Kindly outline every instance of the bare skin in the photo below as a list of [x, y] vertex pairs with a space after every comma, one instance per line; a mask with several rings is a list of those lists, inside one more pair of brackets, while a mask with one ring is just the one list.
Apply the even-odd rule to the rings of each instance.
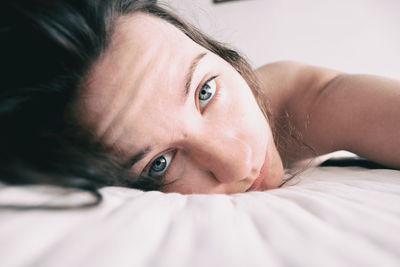
[[[299, 130], [304, 142], [313, 148], [317, 154], [321, 155], [339, 150], [347, 150], [359, 155], [392, 168], [400, 168], [400, 81], [385, 78], [371, 75], [351, 75], [328, 69], [306, 65], [294, 62], [278, 62], [263, 66], [256, 71], [262, 83], [266, 96], [272, 102], [274, 117], [284, 116], [284, 114], [289, 114], [290, 122]], [[294, 159], [288, 164], [292, 164], [297, 160], [305, 159], [313, 156], [307, 148], [300, 149], [296, 148], [287, 152], [287, 157]]]
[[[238, 72], [224, 60], [194, 42], [173, 26], [160, 19], [139, 13], [121, 20], [111, 45], [94, 66], [83, 85], [81, 95], [75, 104], [81, 122], [92, 131], [94, 138], [111, 147], [120, 155], [122, 160], [136, 159], [130, 170], [137, 174], [144, 173], [162, 179], [169, 184], [162, 191], [185, 193], [234, 193], [277, 188], [282, 182], [283, 164], [290, 166], [298, 161], [314, 156], [303, 146], [297, 144], [279, 153], [273, 138], [270, 121], [264, 116], [247, 84]], [[346, 75], [336, 71], [290, 62], [278, 62], [261, 67], [256, 72], [261, 82], [265, 97], [272, 109], [272, 123], [286, 115], [290, 122], [299, 132], [304, 142], [320, 155], [338, 150], [345, 149], [392, 167], [400, 167], [400, 142], [397, 136], [400, 131], [399, 114], [400, 82], [371, 76]]]

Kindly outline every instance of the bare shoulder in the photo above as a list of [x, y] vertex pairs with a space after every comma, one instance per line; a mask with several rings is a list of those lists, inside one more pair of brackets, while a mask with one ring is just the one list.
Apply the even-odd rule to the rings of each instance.
[[[312, 143], [308, 143], [305, 134], [303, 126], [307, 124], [309, 120], [309, 111], [314, 102], [318, 92], [338, 76], [341, 72], [325, 68], [305, 64], [293, 61], [280, 61], [267, 64], [262, 66], [256, 70], [256, 75], [260, 82], [263, 93], [263, 101], [267, 103], [270, 108], [271, 118], [275, 136], [278, 140], [278, 149], [286, 166], [290, 166], [297, 165], [299, 161], [315, 156], [312, 151], [316, 149]], [[312, 147], [311, 151], [308, 147]]]
[[272, 113], [277, 115], [289, 109], [297, 108], [296, 100], [300, 99], [312, 99], [319, 89], [323, 88], [327, 83], [340, 74], [340, 72], [338, 71], [326, 68], [309, 65], [293, 61], [279, 61], [263, 65], [255, 70], [257, 76], [259, 80], [266, 99], [269, 103], [272, 109]]
[[[347, 74], [335, 70], [288, 61], [282, 61], [265, 65], [256, 70], [264, 95], [263, 100], [268, 102], [271, 109], [273, 122], [279, 122], [278, 118], [283, 115], [287, 117], [287, 121], [300, 133], [302, 143], [313, 150], [315, 155], [320, 155], [339, 150], [346, 150], [377, 162], [383, 165], [400, 168], [400, 140], [398, 136], [400, 129], [400, 81], [367, 74]], [[307, 158], [311, 155], [304, 150], [291, 146], [286, 153], [289, 163]]]

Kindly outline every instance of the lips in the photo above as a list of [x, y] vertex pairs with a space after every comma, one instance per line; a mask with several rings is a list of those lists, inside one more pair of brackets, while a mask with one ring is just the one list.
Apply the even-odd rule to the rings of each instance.
[[259, 188], [261, 184], [264, 179], [264, 175], [267, 169], [267, 163], [266, 165], [267, 159], [265, 159], [265, 160], [262, 167], [261, 168], [259, 175], [254, 181], [250, 188], [247, 190], [245, 191], [247, 192], [251, 191], [255, 191]]

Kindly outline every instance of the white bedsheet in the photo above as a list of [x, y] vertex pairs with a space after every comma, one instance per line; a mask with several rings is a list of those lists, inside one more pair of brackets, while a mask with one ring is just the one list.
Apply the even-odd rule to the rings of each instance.
[[[400, 171], [388, 170], [369, 170], [358, 168], [329, 168], [311, 168], [290, 183], [298, 184], [274, 190], [231, 195], [194, 195], [166, 194], [158, 192], [145, 192], [125, 188], [109, 187], [101, 190], [104, 200], [99, 206], [91, 209], [64, 211], [20, 211], [0, 210], [0, 266], [44, 266], [49, 267], [66, 266], [163, 266], [208, 266], [306, 266], [386, 266], [400, 266]], [[0, 202], [3, 203], [30, 199], [35, 204], [55, 198], [35, 191], [3, 187], [0, 191]], [[84, 201], [88, 197], [84, 194], [77, 194], [64, 199]]]

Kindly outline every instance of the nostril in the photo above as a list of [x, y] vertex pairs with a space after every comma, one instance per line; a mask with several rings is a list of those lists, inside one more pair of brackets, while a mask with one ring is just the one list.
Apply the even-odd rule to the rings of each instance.
[[217, 177], [212, 171], [208, 171], [208, 173], [210, 176], [211, 177], [218, 182], [221, 183], [221, 182]]

